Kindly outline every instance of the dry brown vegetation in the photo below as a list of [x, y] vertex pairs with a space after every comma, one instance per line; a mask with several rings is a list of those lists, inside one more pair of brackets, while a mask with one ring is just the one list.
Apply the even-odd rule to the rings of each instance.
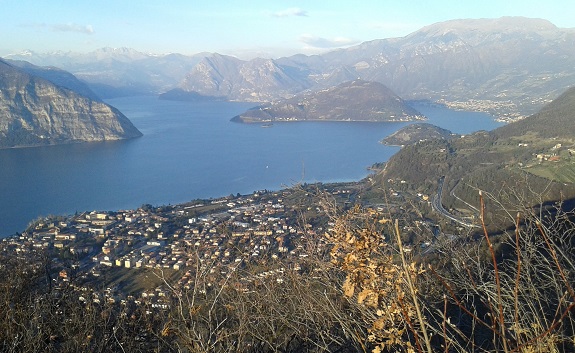
[[[307, 237], [308, 256], [301, 261], [301, 270], [295, 271], [279, 260], [266, 264], [268, 269], [285, 268], [281, 276], [261, 277], [247, 285], [241, 279], [261, 273], [262, 265], [237, 267], [214, 279], [210, 264], [198, 262], [193, 286], [189, 291], [174, 287], [167, 278], [165, 282], [172, 294], [169, 310], [155, 310], [147, 306], [107, 302], [79, 301], [79, 295], [88, 296], [71, 287], [52, 288], [48, 258], [26, 264], [15, 258], [3, 260], [0, 267], [0, 352], [383, 352], [569, 352], [574, 350], [575, 278], [574, 226], [571, 214], [558, 208], [552, 212], [527, 208], [517, 215], [509, 215], [516, 227], [499, 235], [497, 245], [493, 244], [483, 220], [484, 232], [481, 240], [468, 242], [463, 246], [445, 248], [440, 242], [432, 245], [442, 258], [431, 265], [420, 257], [417, 261], [403, 249], [400, 222], [387, 214], [359, 206], [340, 211], [327, 197], [323, 203], [334, 223], [323, 237]], [[479, 199], [483, 217], [485, 200], [493, 201], [490, 195], [483, 194]], [[330, 246], [326, 249], [317, 245], [327, 240]]]
[[[574, 349], [574, 335], [575, 293], [572, 286], [575, 266], [573, 248], [575, 227], [571, 220], [572, 215], [557, 208], [551, 213], [526, 209], [514, 217], [515, 229], [500, 235], [497, 250], [493, 245], [484, 220], [484, 196], [480, 195], [481, 223], [483, 227], [484, 240], [459, 248], [441, 249], [441, 253], [449, 256], [437, 264], [425, 266], [409, 259], [404, 251], [397, 221], [392, 222], [384, 215], [369, 209], [355, 208], [336, 218], [336, 227], [330, 238], [334, 245], [332, 255], [337, 265], [347, 274], [343, 287], [345, 295], [355, 298], [366, 309], [359, 312], [362, 321], [369, 325], [368, 338], [372, 352], [391, 351], [423, 352], [568, 352]], [[394, 237], [396, 246], [389, 245]]]

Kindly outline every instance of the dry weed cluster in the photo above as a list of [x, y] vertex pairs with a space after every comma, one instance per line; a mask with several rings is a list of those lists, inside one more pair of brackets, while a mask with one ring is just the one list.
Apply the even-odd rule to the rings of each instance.
[[367, 326], [372, 352], [392, 351], [421, 352], [570, 352], [575, 350], [575, 294], [573, 287], [575, 276], [575, 255], [573, 251], [575, 230], [571, 214], [556, 208], [552, 212], [528, 209], [514, 218], [515, 228], [499, 235], [498, 249], [493, 245], [484, 220], [484, 196], [480, 194], [480, 205], [483, 240], [476, 242], [468, 242], [463, 246], [441, 249], [441, 244], [436, 244], [437, 250], [449, 256], [438, 264], [422, 266], [422, 259], [417, 263], [410, 259], [403, 246], [397, 221], [391, 222], [374, 210], [357, 207], [336, 218], [333, 232], [327, 236], [333, 244], [332, 261], [345, 272], [346, 278], [342, 288], [346, 296], [355, 298], [366, 309], [358, 312]]

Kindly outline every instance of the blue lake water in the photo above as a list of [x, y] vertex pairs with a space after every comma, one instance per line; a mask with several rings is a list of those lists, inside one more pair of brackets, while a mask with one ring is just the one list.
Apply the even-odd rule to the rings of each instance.
[[[123, 141], [0, 150], [0, 237], [23, 231], [32, 219], [52, 214], [69, 214], [79, 211], [128, 209], [147, 203], [155, 205], [174, 204], [201, 198], [217, 197], [239, 193], [244, 194], [263, 189], [275, 190], [301, 182], [330, 182], [359, 180], [369, 174], [367, 168], [374, 163], [388, 160], [399, 148], [380, 145], [380, 140], [409, 123], [308, 122], [275, 124], [270, 128], [229, 122], [232, 117], [252, 107], [254, 103], [208, 102], [200, 103], [165, 101], [152, 97], [126, 97], [106, 101], [122, 111], [145, 135], [141, 138]], [[417, 104], [413, 106], [429, 118], [429, 122], [457, 133], [465, 134], [479, 130], [490, 130], [500, 125], [487, 114], [470, 112], [454, 111], [442, 107]]]

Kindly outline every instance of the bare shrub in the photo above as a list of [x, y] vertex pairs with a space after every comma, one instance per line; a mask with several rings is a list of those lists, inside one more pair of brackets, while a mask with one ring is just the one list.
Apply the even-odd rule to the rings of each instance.
[[310, 259], [300, 270], [289, 269], [287, 265], [278, 261], [267, 267], [266, 275], [249, 267], [238, 269], [216, 280], [208, 276], [209, 267], [198, 266], [193, 288], [186, 291], [176, 291], [176, 299], [173, 304], [172, 319], [172, 332], [178, 339], [177, 344], [184, 350], [192, 352], [325, 352], [329, 351], [350, 352], [357, 351], [356, 343], [357, 327], [346, 309], [347, 300], [342, 297], [340, 287], [333, 285], [334, 278], [321, 267], [322, 271], [316, 271], [318, 262]]
[[572, 285], [575, 279], [575, 259], [572, 215], [558, 207], [551, 212], [525, 207], [524, 212], [513, 219], [516, 229], [500, 233], [496, 248], [488, 231], [484, 216], [484, 198], [480, 195], [482, 240], [455, 247], [440, 249], [441, 244], [434, 245], [441, 254], [448, 255], [441, 268], [429, 265], [425, 268], [409, 259], [404, 252], [397, 222], [392, 222], [374, 210], [357, 207], [345, 213], [335, 212], [335, 226], [327, 237], [333, 243], [332, 256], [334, 263], [346, 273], [346, 279], [342, 287], [346, 297], [352, 297], [365, 308], [354, 314], [369, 326], [368, 348], [376, 352], [384, 351], [507, 352], [573, 352], [575, 295]]
[[[52, 288], [50, 271], [45, 259], [34, 263], [11, 257], [4, 257], [0, 269], [0, 352], [148, 352], [153, 350], [159, 352], [172, 352], [170, 343], [156, 333], [163, 321], [161, 316], [150, 316], [145, 313], [145, 308], [108, 301], [94, 301], [91, 296], [77, 290], [71, 286]], [[85, 296], [86, 301], [80, 301], [79, 296]]]

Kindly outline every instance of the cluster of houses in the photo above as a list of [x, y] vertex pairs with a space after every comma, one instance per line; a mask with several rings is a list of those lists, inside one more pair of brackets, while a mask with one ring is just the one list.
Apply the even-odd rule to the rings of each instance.
[[[247, 196], [232, 197], [167, 207], [142, 207], [138, 209], [113, 212], [93, 212], [77, 214], [72, 216], [39, 220], [25, 232], [2, 240], [2, 249], [23, 258], [50, 253], [57, 268], [59, 263], [62, 267], [55, 277], [60, 282], [70, 282], [70, 272], [82, 272], [82, 276], [100, 277], [103, 272], [112, 271], [116, 268], [165, 270], [178, 274], [177, 288], [192, 288], [197, 280], [198, 271], [215, 280], [247, 265], [279, 259], [284, 267], [243, 276], [242, 282], [247, 284], [257, 279], [272, 276], [281, 284], [284, 271], [299, 270], [298, 262], [307, 256], [301, 241], [305, 238], [296, 218], [285, 216], [295, 211], [284, 203], [283, 197], [289, 196], [291, 190], [273, 193], [257, 193]], [[160, 289], [154, 288], [141, 294], [147, 298], [162, 297], [166, 294]], [[63, 266], [62, 257], [74, 262], [74, 270]]]
[[[442, 104], [451, 109], [458, 110], [485, 112], [490, 114], [496, 117], [496, 121], [508, 123], [521, 120], [525, 118], [525, 116], [517, 112], [517, 105], [511, 100], [507, 99], [505, 92], [502, 92], [500, 96], [499, 95], [500, 100], [478, 99], [470, 99], [463, 101], [448, 101], [444, 99], [440, 99], [437, 103]], [[543, 105], [551, 101], [548, 99], [533, 99], [530, 103], [534, 105]]]
[[[562, 145], [561, 143], [557, 143], [552, 147], [548, 153], [539, 153], [536, 155], [536, 159], [541, 163], [542, 161], [546, 161], [555, 162], [559, 161], [561, 158], [558, 153], [562, 149]], [[573, 155], [573, 150], [568, 148], [568, 152], [569, 156]]]
[[[209, 287], [220, 284], [230, 285], [242, 291], [252, 290], [263, 282], [283, 286], [294, 276], [313, 274], [316, 270], [309, 261], [313, 253], [329, 257], [329, 246], [326, 238], [318, 235], [330, 230], [335, 224], [321, 215], [321, 211], [309, 194], [292, 188], [276, 192], [257, 192], [251, 195], [239, 195], [210, 200], [196, 201], [180, 205], [155, 207], [144, 205], [138, 209], [106, 212], [88, 212], [62, 217], [53, 217], [37, 220], [25, 232], [0, 240], [0, 252], [28, 260], [50, 257], [53, 285], [62, 288], [75, 288], [80, 301], [94, 303], [131, 303], [144, 306], [151, 311], [168, 309], [175, 291], [205, 292]], [[326, 190], [334, 197], [352, 204], [356, 185], [352, 184]], [[132, 279], [142, 280], [135, 291], [128, 283]], [[390, 183], [401, 189], [403, 181], [393, 179]], [[418, 194], [420, 202], [428, 202], [428, 195]], [[399, 192], [389, 189], [397, 198], [397, 205], [401, 205]], [[116, 275], [122, 276], [122, 280], [109, 280]], [[156, 281], [141, 278], [155, 275]]]

